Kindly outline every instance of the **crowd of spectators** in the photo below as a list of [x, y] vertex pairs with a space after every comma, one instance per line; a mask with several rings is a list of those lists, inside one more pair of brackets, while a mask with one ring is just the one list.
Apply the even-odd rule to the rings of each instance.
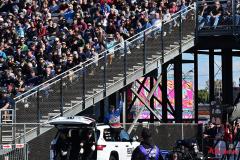
[[199, 14], [198, 18], [199, 24], [199, 29], [201, 29], [204, 27], [210, 27], [217, 28], [217, 26], [222, 25], [231, 25], [235, 24], [236, 25], [240, 25], [240, 0], [237, 0], [235, 6], [235, 13], [233, 13], [232, 2], [232, 0], [221, 1], [221, 2], [218, 0], [214, 1], [214, 3], [210, 2], [206, 2], [205, 0], [201, 2], [203, 3], [202, 4], [199, 9]]
[[240, 144], [240, 123], [237, 121], [235, 121], [231, 124], [227, 122], [224, 124], [218, 123], [214, 123], [210, 122], [205, 126], [205, 130], [203, 136], [204, 154], [210, 156], [215, 156], [219, 155], [224, 156], [228, 159], [232, 156], [233, 156], [238, 159], [240, 158], [239, 148]]
[[76, 0], [72, 1], [68, 0], [6, 0], [0, 2], [0, 82], [0, 87], [5, 89], [10, 95], [14, 97], [39, 84], [91, 58], [97, 59], [100, 52], [111, 48], [115, 45], [153, 25], [160, 26], [162, 21], [166, 21], [171, 19], [171, 15], [186, 7], [192, 1], [178, 0], [81, 0]]

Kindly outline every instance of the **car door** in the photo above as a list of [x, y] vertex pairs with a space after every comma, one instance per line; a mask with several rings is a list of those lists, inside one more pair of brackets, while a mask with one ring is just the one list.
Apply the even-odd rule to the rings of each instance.
[[[109, 156], [112, 152], [117, 152], [118, 156], [119, 156], [119, 160], [124, 159], [124, 155], [123, 157], [122, 153], [121, 144], [120, 146], [119, 141], [115, 141], [114, 139], [110, 128], [107, 128], [103, 130], [103, 137], [105, 141], [106, 148], [105, 150], [108, 154], [109, 152]], [[105, 157], [108, 159], [109, 159], [109, 157]]]

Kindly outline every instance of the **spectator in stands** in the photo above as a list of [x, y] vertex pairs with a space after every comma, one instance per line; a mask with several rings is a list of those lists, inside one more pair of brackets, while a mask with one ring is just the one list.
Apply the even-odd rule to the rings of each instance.
[[0, 92], [0, 97], [1, 95], [0, 100], [0, 110], [10, 109], [11, 102], [10, 101], [9, 97], [7, 95], [7, 91], [4, 89], [3, 88]]
[[220, 21], [222, 17], [223, 13], [223, 9], [221, 5], [219, 0], [218, 0], [214, 2], [216, 3], [215, 4], [213, 8], [210, 12], [210, 16], [209, 14], [207, 18], [207, 22], [210, 26], [214, 26], [212, 27], [216, 28]]
[[202, 27], [206, 24], [204, 23], [207, 23], [208, 19], [207, 20], [209, 13], [210, 15], [210, 8], [207, 3], [208, 2], [203, 2], [203, 3], [199, 10], [198, 21], [198, 25], [199, 29], [204, 28]]

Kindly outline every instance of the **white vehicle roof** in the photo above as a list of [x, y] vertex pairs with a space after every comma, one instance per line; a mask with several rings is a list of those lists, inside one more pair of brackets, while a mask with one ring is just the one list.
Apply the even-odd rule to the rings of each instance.
[[89, 125], [96, 122], [95, 121], [95, 120], [91, 118], [83, 116], [74, 116], [70, 117], [59, 117], [54, 119], [50, 121], [49, 120], [49, 124], [54, 125], [81, 125], [81, 124], [85, 125]]

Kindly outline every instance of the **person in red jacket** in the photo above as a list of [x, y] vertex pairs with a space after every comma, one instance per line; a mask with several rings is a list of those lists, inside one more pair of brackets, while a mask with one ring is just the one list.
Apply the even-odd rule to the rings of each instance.
[[[226, 144], [226, 148], [227, 152], [225, 153], [230, 153], [230, 150], [234, 147], [232, 146], [231, 146], [233, 142], [233, 136], [232, 127], [227, 121], [226, 124], [224, 126], [224, 138], [223, 136], [224, 140], [225, 144]], [[230, 154], [227, 154], [227, 159], [231, 158], [230, 157]]]

